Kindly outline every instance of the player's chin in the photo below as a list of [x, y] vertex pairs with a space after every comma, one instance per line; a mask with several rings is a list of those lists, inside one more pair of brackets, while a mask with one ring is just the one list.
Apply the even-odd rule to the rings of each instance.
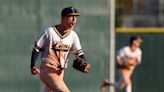
[[74, 26], [70, 26], [69, 29], [72, 30], [74, 29]]
[[75, 25], [76, 24], [70, 24], [69, 27], [69, 29], [73, 29]]

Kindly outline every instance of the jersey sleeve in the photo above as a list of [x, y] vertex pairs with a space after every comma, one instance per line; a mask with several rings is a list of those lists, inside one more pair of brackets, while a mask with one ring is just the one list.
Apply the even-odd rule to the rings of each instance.
[[119, 62], [121, 64], [123, 64], [123, 62], [126, 62], [128, 58], [127, 55], [126, 51], [127, 53], [127, 48], [125, 47], [121, 48], [117, 53], [117, 57], [119, 57], [118, 63]]
[[77, 56], [83, 55], [84, 54], [82, 49], [81, 46], [80, 41], [76, 33], [74, 33], [74, 36], [73, 43], [71, 51]]
[[125, 48], [121, 48], [117, 53], [117, 55], [121, 57], [121, 58], [127, 55], [125, 53]]
[[34, 49], [38, 52], [44, 49], [45, 45], [47, 41], [46, 42], [47, 38], [46, 30], [39, 36], [38, 37], [35, 41], [35, 44]]
[[137, 56], [138, 63], [141, 63], [142, 59], [142, 52], [143, 51], [139, 50], [138, 57]]

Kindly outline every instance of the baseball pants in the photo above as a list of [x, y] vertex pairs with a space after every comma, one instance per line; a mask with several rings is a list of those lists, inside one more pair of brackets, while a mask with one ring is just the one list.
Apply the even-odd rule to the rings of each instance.
[[43, 82], [45, 85], [44, 91], [47, 92], [70, 92], [63, 80], [64, 74], [64, 70], [60, 70], [56, 68], [57, 67], [48, 63], [43, 62], [41, 65], [40, 70], [40, 78]]
[[133, 72], [134, 68], [135, 67], [130, 67], [130, 69], [120, 69], [119, 72], [120, 78], [119, 83], [124, 82], [125, 82], [125, 86], [126, 84], [125, 88], [125, 92], [132, 92], [132, 87], [131, 76]]

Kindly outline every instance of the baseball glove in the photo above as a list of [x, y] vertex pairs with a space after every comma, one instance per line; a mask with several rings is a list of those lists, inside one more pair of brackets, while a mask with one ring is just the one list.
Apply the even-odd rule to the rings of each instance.
[[116, 67], [119, 69], [130, 69], [130, 67], [126, 65], [117, 65]]
[[90, 71], [90, 64], [86, 62], [88, 61], [84, 58], [79, 57], [77, 58], [73, 61], [73, 68], [74, 68], [82, 72], [87, 73]]
[[117, 68], [122, 69], [128, 69], [129, 70], [131, 65], [127, 62], [122, 63], [124, 64], [117, 64]]

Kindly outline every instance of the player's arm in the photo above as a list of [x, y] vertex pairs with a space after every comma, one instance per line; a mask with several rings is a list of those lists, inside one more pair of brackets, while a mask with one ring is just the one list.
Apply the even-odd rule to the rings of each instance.
[[123, 48], [119, 50], [116, 55], [116, 63], [118, 66], [125, 65], [125, 60], [126, 62], [127, 57], [125, 53], [125, 49]]
[[43, 49], [46, 45], [48, 40], [49, 30], [48, 32], [49, 29], [50, 28], [46, 29], [42, 32], [44, 33], [41, 33], [38, 37], [35, 42], [35, 45], [32, 52], [31, 59], [31, 64], [30, 69], [31, 67], [31, 72], [33, 75], [41, 73], [40, 72], [39, 67], [38, 69], [35, 65], [35, 64], [39, 55], [39, 52], [43, 50]]
[[87, 72], [86, 73], [90, 71], [90, 65], [84, 55], [84, 53], [81, 47], [80, 41], [76, 33], [75, 33], [74, 37], [73, 41], [74, 39], [73, 44], [71, 50], [74, 54], [76, 56], [76, 60], [75, 58], [73, 65], [74, 68], [83, 72]]
[[140, 64], [141, 64], [142, 58], [142, 52], [141, 49], [137, 58], [137, 65]]
[[33, 49], [31, 59], [31, 67], [30, 65], [31, 70], [31, 74], [36, 75], [34, 74], [39, 74], [40, 72], [39, 68], [35, 67], [35, 64], [39, 55], [39, 51], [38, 53], [35, 49]]
[[117, 55], [116, 56], [116, 64], [121, 65], [121, 58], [119, 54]]
[[35, 45], [32, 52], [31, 59], [31, 65], [30, 66], [31, 70], [31, 74], [36, 75], [34, 74], [39, 74], [40, 73], [39, 68], [35, 67], [35, 64], [39, 55], [39, 53], [42, 49], [41, 50], [42, 46], [43, 48], [45, 35], [43, 32], [43, 34], [39, 36], [37, 40], [35, 41]]
[[128, 63], [129, 59], [129, 58], [126, 54], [126, 50], [127, 49], [123, 48], [119, 50], [116, 55], [116, 63], [117, 67], [116, 65], [117, 68], [125, 69], [129, 69], [129, 61]]
[[127, 59], [127, 64], [130, 66], [135, 66], [139, 63], [138, 62], [137, 58], [129, 57]]
[[71, 50], [71, 52], [77, 57], [85, 58], [86, 59], [84, 55], [83, 49], [81, 47], [80, 41], [78, 36], [75, 32], [73, 36], [74, 36], [72, 47]]
[[90, 65], [86, 59], [84, 55], [84, 54], [77, 57], [76, 58], [73, 63], [73, 67], [78, 70], [82, 72], [87, 73], [90, 71]]
[[[82, 72], [88, 73], [90, 71], [90, 64], [88, 62], [87, 59], [86, 59], [82, 50], [76, 50], [76, 52], [74, 54], [76, 56], [76, 59], [74, 60], [73, 65], [74, 68]], [[75, 49], [74, 49], [75, 50]]]
[[[141, 59], [135, 58], [133, 59], [131, 59], [129, 60], [130, 64], [134, 66], [135, 66], [139, 65], [141, 61], [139, 60]], [[130, 61], [131, 60], [131, 63]]]
[[31, 67], [30, 65], [31, 68], [35, 67], [35, 63], [36, 63], [39, 53], [40, 52], [38, 52], [34, 49], [33, 49], [31, 57]]
[[141, 63], [142, 53], [140, 50], [137, 55], [137, 57], [133, 58], [129, 58], [130, 65], [136, 66], [140, 64]]

